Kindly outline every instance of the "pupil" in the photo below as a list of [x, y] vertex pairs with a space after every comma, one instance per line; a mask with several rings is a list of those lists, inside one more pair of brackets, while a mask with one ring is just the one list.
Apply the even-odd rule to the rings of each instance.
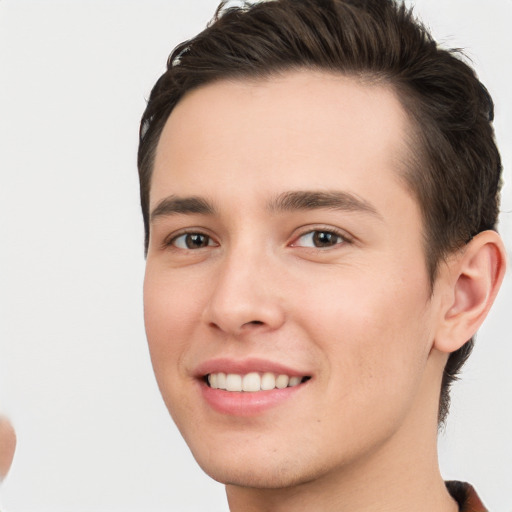
[[204, 235], [200, 234], [190, 234], [192, 235], [188, 235], [186, 239], [186, 243], [187, 247], [191, 249], [204, 247], [208, 245], [208, 237]]
[[326, 232], [316, 232], [314, 235], [314, 239], [315, 245], [320, 246], [327, 246], [334, 245], [336, 242], [338, 237], [334, 233]]

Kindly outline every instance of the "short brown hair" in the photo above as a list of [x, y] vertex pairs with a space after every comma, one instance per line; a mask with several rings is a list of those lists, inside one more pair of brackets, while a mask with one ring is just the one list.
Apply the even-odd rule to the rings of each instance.
[[[501, 159], [494, 140], [492, 99], [469, 65], [465, 63], [458, 51], [440, 48], [426, 29], [403, 4], [390, 0], [274, 0], [230, 8], [223, 1], [209, 26], [196, 37], [177, 46], [168, 59], [167, 69], [154, 86], [141, 122], [138, 161], [142, 210], [145, 224], [146, 250], [149, 242], [149, 192], [156, 148], [164, 126], [174, 107], [186, 93], [202, 85], [225, 79], [264, 78], [295, 69], [314, 69], [354, 76], [387, 84], [395, 90], [415, 129], [409, 140], [410, 159], [404, 181], [417, 198], [424, 220], [424, 243], [427, 266], [432, 286], [436, 277], [439, 262], [451, 252], [462, 247], [479, 232], [496, 228], [501, 180]], [[449, 406], [449, 389], [473, 349], [472, 338], [460, 349], [450, 355], [443, 377], [438, 419], [444, 422]]]

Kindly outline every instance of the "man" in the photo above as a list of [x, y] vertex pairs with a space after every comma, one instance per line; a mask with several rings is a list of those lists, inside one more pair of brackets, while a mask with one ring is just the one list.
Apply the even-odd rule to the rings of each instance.
[[501, 171], [500, 158], [493, 139], [491, 98], [471, 69], [453, 52], [441, 50], [404, 7], [389, 0], [280, 0], [221, 10], [211, 27], [173, 51], [167, 70], [154, 87], [142, 121], [139, 160], [142, 206], [146, 229], [147, 268], [144, 288], [146, 329], [155, 374], [166, 405], [199, 464], [213, 478], [225, 484], [231, 511], [426, 511], [485, 510], [470, 485], [442, 482], [437, 459], [436, 434], [449, 409], [449, 387], [471, 351], [473, 337], [493, 303], [505, 271], [505, 249], [495, 230]]

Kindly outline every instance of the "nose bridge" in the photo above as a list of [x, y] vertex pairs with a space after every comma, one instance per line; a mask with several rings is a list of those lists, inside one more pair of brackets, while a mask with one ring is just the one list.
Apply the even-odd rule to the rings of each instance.
[[227, 250], [219, 266], [211, 296], [205, 313], [207, 322], [230, 334], [238, 334], [244, 330], [253, 327], [275, 329], [281, 324], [284, 318], [281, 302], [275, 288], [276, 263], [263, 244], [257, 243], [253, 240], [240, 240]]

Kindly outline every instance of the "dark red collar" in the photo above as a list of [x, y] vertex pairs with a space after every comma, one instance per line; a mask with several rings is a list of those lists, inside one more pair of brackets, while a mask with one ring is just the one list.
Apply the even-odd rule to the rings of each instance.
[[447, 481], [446, 484], [448, 490], [452, 496], [457, 502], [460, 508], [460, 512], [489, 512], [482, 503], [473, 487], [469, 483], [454, 481]]

